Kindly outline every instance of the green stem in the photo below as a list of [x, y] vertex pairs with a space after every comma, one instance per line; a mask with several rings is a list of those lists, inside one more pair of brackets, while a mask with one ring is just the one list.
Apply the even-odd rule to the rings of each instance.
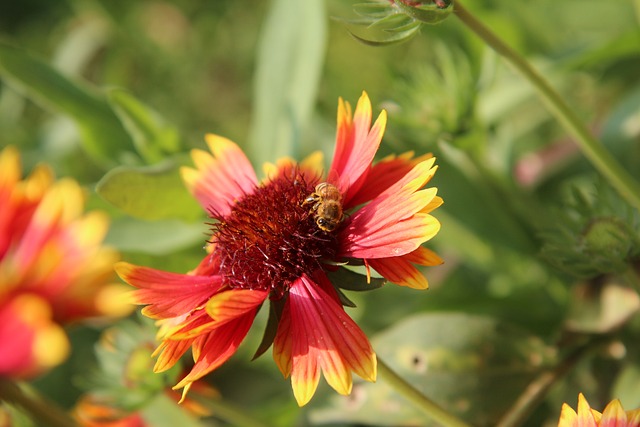
[[445, 410], [427, 397], [421, 392], [402, 378], [383, 361], [378, 357], [377, 361], [378, 373], [393, 389], [415, 405], [433, 420], [445, 427], [469, 427], [469, 425]]
[[556, 118], [575, 139], [584, 154], [593, 165], [630, 204], [640, 211], [640, 185], [636, 182], [604, 147], [601, 143], [594, 138], [585, 126], [557, 92], [550, 85], [524, 58], [506, 44], [488, 28], [473, 16], [460, 2], [456, 0], [454, 4], [455, 15], [471, 30], [494, 50], [508, 61], [533, 85], [547, 105], [550, 111]]
[[32, 392], [27, 393], [15, 383], [9, 379], [0, 377], [0, 401], [5, 401], [11, 404], [18, 406], [28, 413], [35, 419], [39, 421], [39, 425], [43, 425], [51, 427], [78, 427], [78, 424], [63, 410], [54, 404], [36, 395]]

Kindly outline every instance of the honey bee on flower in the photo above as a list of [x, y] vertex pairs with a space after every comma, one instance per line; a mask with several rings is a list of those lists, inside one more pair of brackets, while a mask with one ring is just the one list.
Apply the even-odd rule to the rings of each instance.
[[306, 198], [303, 204], [312, 204], [311, 210], [314, 214], [314, 218], [317, 225], [323, 231], [331, 232], [335, 230], [342, 221], [344, 215], [341, 202], [342, 196], [338, 188], [334, 185], [327, 182], [323, 182], [315, 186], [314, 192], [310, 196]]
[[350, 104], [339, 99], [335, 155], [325, 178], [320, 156], [315, 154], [299, 163], [287, 158], [265, 166], [268, 178], [259, 181], [246, 156], [234, 142], [216, 135], [206, 135], [211, 154], [200, 149], [192, 152], [195, 168], [183, 168], [182, 176], [189, 190], [214, 220], [207, 254], [196, 268], [186, 275], [122, 263], [115, 268], [125, 281], [136, 287], [135, 297], [145, 315], [159, 320], [161, 340], [155, 371], [165, 371], [171, 367], [191, 348], [195, 363], [192, 369], [174, 388], [187, 392], [192, 383], [222, 365], [237, 349], [249, 330], [261, 305], [268, 300], [276, 314], [277, 329], [266, 344], [273, 344], [273, 357], [283, 375], [291, 378], [293, 393], [299, 405], [305, 405], [314, 394], [322, 372], [328, 384], [341, 394], [350, 394], [352, 387], [352, 372], [369, 381], [376, 380], [376, 356], [365, 334], [345, 312], [337, 290], [327, 274], [338, 266], [353, 261], [373, 269], [390, 282], [417, 289], [426, 289], [429, 283], [415, 265], [432, 266], [442, 262], [439, 256], [421, 245], [437, 234], [441, 225], [430, 213], [443, 203], [435, 188], [423, 188], [436, 172], [435, 159], [430, 155], [415, 157], [410, 153], [388, 157], [372, 164], [386, 127], [386, 112], [382, 111], [372, 127], [371, 102], [363, 92], [353, 115]]

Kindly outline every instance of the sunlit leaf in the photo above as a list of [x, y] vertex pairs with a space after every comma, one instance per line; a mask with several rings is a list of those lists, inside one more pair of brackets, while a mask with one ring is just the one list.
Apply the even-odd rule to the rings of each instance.
[[190, 221], [200, 218], [203, 214], [202, 209], [186, 189], [181, 179], [178, 168], [174, 163], [166, 163], [162, 165], [150, 167], [119, 167], [108, 172], [97, 185], [96, 190], [100, 196], [129, 215], [137, 218], [150, 220], [167, 219], [182, 219]]
[[69, 116], [75, 121], [81, 133], [83, 148], [100, 165], [108, 167], [131, 161], [134, 149], [132, 140], [102, 94], [97, 90], [82, 82], [75, 81], [65, 76], [43, 61], [32, 56], [24, 50], [4, 43], [0, 43], [0, 73], [9, 82], [43, 105]]
[[260, 163], [284, 156], [291, 155], [298, 158], [296, 151], [301, 149], [301, 137], [309, 121], [315, 101], [321, 71], [324, 60], [326, 39], [326, 28], [324, 2], [320, 0], [274, 0], [261, 32], [257, 60], [257, 67], [255, 76], [253, 118], [249, 142], [249, 152], [253, 162]]

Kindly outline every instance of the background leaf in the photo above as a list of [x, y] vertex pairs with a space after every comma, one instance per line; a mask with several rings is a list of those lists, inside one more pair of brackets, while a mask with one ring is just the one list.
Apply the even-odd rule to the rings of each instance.
[[109, 233], [104, 243], [115, 247], [122, 251], [151, 254], [158, 256], [166, 256], [183, 249], [194, 246], [203, 246], [210, 233], [209, 226], [201, 222], [189, 223], [174, 219], [150, 221], [128, 217], [116, 219], [112, 222]]
[[149, 220], [170, 219], [180, 219], [192, 221], [202, 217], [204, 211], [186, 189], [179, 174], [179, 170], [174, 162], [168, 162], [162, 165], [149, 167], [120, 167], [109, 171], [97, 185], [96, 190], [99, 195], [107, 201], [133, 217]]
[[75, 121], [81, 133], [83, 146], [87, 153], [101, 166], [114, 166], [123, 162], [130, 163], [133, 150], [132, 140], [100, 92], [82, 83], [72, 81], [44, 62], [32, 56], [24, 50], [5, 43], [0, 43], [0, 71], [8, 80], [43, 104], [69, 116]]
[[253, 161], [258, 164], [285, 156], [300, 156], [302, 136], [306, 130], [314, 106], [325, 53], [326, 29], [324, 2], [320, 0], [274, 0], [265, 21], [260, 37], [254, 82], [253, 117], [249, 141], [249, 153]]
[[180, 138], [178, 130], [167, 123], [158, 113], [142, 103], [129, 93], [121, 89], [113, 89], [108, 92], [108, 99], [115, 112], [131, 136], [138, 152], [150, 163], [157, 162], [163, 159], [165, 153], [173, 155], [180, 147]]
[[[378, 355], [384, 360], [400, 375], [439, 404], [476, 425], [492, 425], [509, 406], [523, 387], [545, 366], [553, 361], [555, 353], [538, 338], [521, 329], [489, 317], [452, 313], [436, 313], [412, 315], [372, 338], [372, 343]], [[344, 422], [391, 426], [431, 425], [419, 411], [410, 405], [406, 405], [402, 397], [394, 392], [382, 379], [376, 383], [360, 383], [354, 387], [353, 396], [349, 398], [333, 396], [330, 400], [330, 406], [314, 411], [311, 419], [316, 422]], [[467, 396], [475, 396], [471, 401]]]

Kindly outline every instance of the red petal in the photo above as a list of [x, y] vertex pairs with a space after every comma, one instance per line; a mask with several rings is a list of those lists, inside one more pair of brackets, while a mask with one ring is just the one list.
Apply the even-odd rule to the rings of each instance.
[[154, 367], [154, 372], [162, 372], [167, 370], [174, 366], [175, 364], [190, 347], [194, 340], [192, 339], [186, 339], [184, 340], [164, 340], [156, 350], [155, 349], [154, 355], [160, 353]]
[[345, 210], [359, 205], [374, 199], [405, 176], [416, 165], [432, 157], [430, 153], [413, 159], [413, 152], [408, 152], [398, 156], [390, 156], [375, 164], [371, 169], [363, 185], [354, 196], [350, 199], [348, 204], [344, 204]]
[[183, 388], [219, 367], [234, 354], [250, 328], [257, 312], [254, 310], [236, 318], [233, 322], [229, 322], [210, 332], [197, 338], [193, 344], [193, 351], [195, 364], [189, 374], [173, 387], [173, 389]]
[[[370, 381], [375, 380], [376, 372], [375, 355], [366, 336], [346, 313], [340, 304], [307, 276], [304, 275], [292, 285], [282, 318], [290, 316], [290, 325], [286, 324], [287, 328], [279, 329], [275, 346], [286, 344], [288, 339], [282, 339], [282, 333], [290, 333], [292, 345], [291, 352], [292, 363], [291, 368], [292, 384], [295, 396], [300, 406], [306, 404], [315, 392], [318, 379], [318, 367], [320, 367], [328, 383], [341, 394], [348, 394], [352, 389], [351, 371]], [[283, 355], [287, 352], [277, 348]]]
[[138, 288], [133, 294], [138, 304], [149, 304], [143, 310], [143, 314], [153, 318], [173, 318], [188, 313], [202, 305], [213, 295], [219, 291], [222, 281], [221, 276], [199, 276], [171, 273], [121, 262], [115, 265], [115, 270], [124, 281]]
[[214, 330], [231, 321], [235, 321], [240, 317], [250, 312], [256, 312], [259, 307], [264, 301], [268, 295], [268, 291], [248, 290], [228, 290], [214, 295], [210, 298], [205, 307], [206, 311], [202, 312], [196, 313], [190, 318], [186, 319], [184, 323], [178, 328], [170, 332], [173, 339], [181, 339], [198, 336]]
[[[341, 253], [342, 256], [366, 259], [394, 257], [404, 255], [417, 249], [421, 244], [435, 236], [440, 228], [440, 224], [433, 216], [426, 214], [416, 214], [412, 218], [393, 224], [389, 224], [387, 228], [383, 228], [371, 233], [367, 233], [367, 227], [362, 227], [359, 234], [353, 232], [344, 236], [345, 245]], [[350, 231], [349, 226], [345, 231]]]
[[439, 231], [439, 222], [433, 217], [424, 213], [418, 213], [431, 203], [436, 196], [437, 189], [433, 188], [417, 191], [435, 174], [434, 157], [417, 165], [399, 181], [386, 190], [375, 199], [351, 216], [344, 227], [340, 232], [340, 238], [343, 243], [341, 255], [363, 258], [383, 258], [403, 255], [416, 249], [420, 244], [433, 237]]
[[350, 199], [363, 184], [379, 146], [386, 126], [386, 112], [383, 110], [370, 130], [372, 114], [370, 100], [364, 91], [358, 102], [353, 120], [351, 118], [351, 107], [340, 98], [338, 110], [336, 145], [334, 156], [329, 172], [329, 176], [338, 176], [340, 180], [340, 189], [344, 195], [343, 202], [348, 205]]

